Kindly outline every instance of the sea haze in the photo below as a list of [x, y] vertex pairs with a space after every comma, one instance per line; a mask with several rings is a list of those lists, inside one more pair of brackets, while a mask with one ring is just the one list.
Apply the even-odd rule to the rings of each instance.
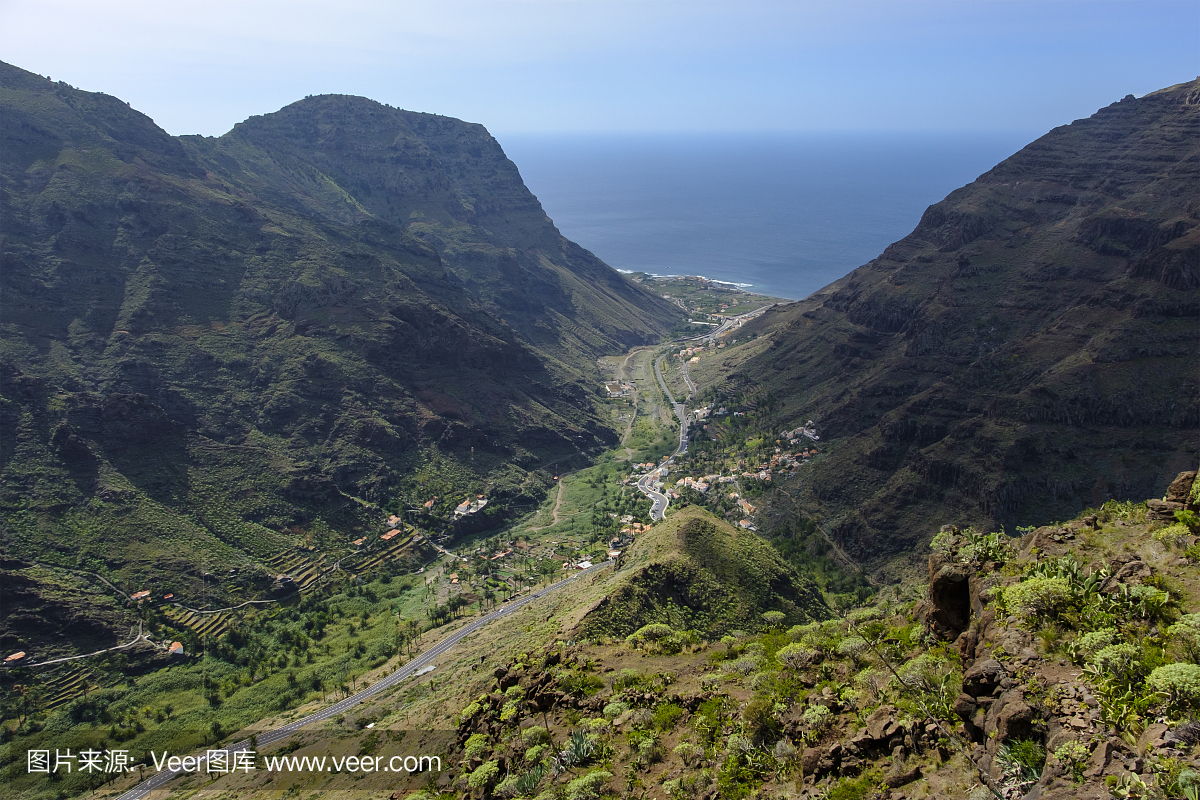
[[877, 256], [887, 245], [911, 232], [928, 206], [966, 184], [1038, 136], [1034, 132], [919, 133], [656, 135], [507, 134], [497, 138], [560, 231], [616, 268], [660, 274], [699, 274], [718, 280], [751, 285], [754, 291], [799, 300]]

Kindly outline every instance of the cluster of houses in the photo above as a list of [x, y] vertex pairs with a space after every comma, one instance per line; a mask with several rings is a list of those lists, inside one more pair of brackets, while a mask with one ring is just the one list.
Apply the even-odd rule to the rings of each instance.
[[682, 478], [677, 482], [677, 486], [684, 486], [703, 494], [707, 493], [713, 484], [717, 484], [732, 483], [737, 479], [732, 476], [723, 476], [716, 474], [710, 474], [697, 479], [690, 476]]

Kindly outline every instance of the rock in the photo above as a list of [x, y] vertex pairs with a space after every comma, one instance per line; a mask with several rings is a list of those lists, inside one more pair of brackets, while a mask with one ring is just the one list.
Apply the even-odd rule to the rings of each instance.
[[1176, 502], [1185, 504], [1189, 502], [1190, 492], [1196, 477], [1197, 471], [1186, 471], [1178, 474], [1168, 488], [1164, 500], [1168, 502]]
[[1147, 520], [1170, 521], [1175, 521], [1174, 512], [1186, 508], [1182, 502], [1178, 502], [1150, 499], [1146, 501], [1147, 509]]
[[999, 742], [1033, 737], [1033, 727], [1034, 711], [1025, 701], [1020, 690], [1011, 690], [1000, 697], [988, 713], [984, 727], [985, 734]]
[[1005, 668], [1000, 662], [994, 659], [989, 659], [975, 664], [964, 673], [962, 689], [965, 694], [975, 698], [993, 693], [1007, 675]]
[[882, 705], [868, 717], [865, 723], [865, 728], [872, 739], [876, 741], [886, 739], [890, 734], [885, 732], [895, 726], [895, 708], [890, 705]]
[[968, 628], [971, 614], [970, 580], [973, 572], [967, 565], [953, 563], [943, 556], [935, 555], [929, 559], [929, 597], [918, 610], [921, 620], [930, 631], [941, 638], [952, 641]]
[[1162, 747], [1169, 730], [1168, 725], [1161, 723], [1153, 723], [1146, 727], [1138, 741], [1137, 746], [1138, 752], [1144, 752], [1156, 750]]
[[1143, 561], [1135, 559], [1123, 565], [1101, 585], [1100, 591], [1106, 593], [1116, 592], [1120, 584], [1130, 582], [1131, 579], [1139, 579], [1149, 577], [1152, 573], [1151, 569]]
[[1090, 780], [1098, 778], [1104, 775], [1111, 761], [1112, 749], [1109, 742], [1105, 741], [1099, 744], [1093, 751], [1087, 765], [1084, 770], [1084, 776]]
[[921, 777], [921, 770], [919, 765], [907, 771], [896, 771], [894, 770], [885, 777], [884, 784], [888, 787], [893, 789], [907, 784]]
[[960, 693], [957, 698], [954, 704], [953, 709], [958, 716], [964, 720], [968, 720], [973, 717], [977, 709], [976, 701], [971, 696], [965, 693]]

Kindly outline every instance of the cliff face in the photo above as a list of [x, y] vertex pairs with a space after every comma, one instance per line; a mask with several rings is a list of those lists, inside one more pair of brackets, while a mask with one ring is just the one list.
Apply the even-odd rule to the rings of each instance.
[[316, 97], [241, 124], [221, 139], [173, 138], [126, 104], [0, 64], [3, 228], [0, 442], [0, 504], [5, 510], [4, 545], [13, 555], [170, 577], [203, 571], [200, 561], [260, 559], [292, 543], [325, 536], [318, 520], [346, 532], [364, 525], [371, 506], [410, 493], [489, 492], [495, 507], [540, 498], [545, 482], [536, 469], [606, 443], [612, 436], [595, 409], [595, 356], [654, 339], [675, 321], [679, 311], [628, 281], [558, 233], [486, 129], [449, 118], [398, 111], [358, 97]]
[[933, 522], [967, 519], [1020, 525], [1106, 500], [1161, 494], [1172, 475], [1196, 463], [1200, 404], [1196, 367], [1200, 304], [1200, 81], [1137, 98], [1128, 97], [1088, 118], [1054, 130], [926, 211], [915, 231], [811, 301], [766, 314], [756, 328], [773, 336], [772, 349], [732, 376], [743, 394], [774, 394], [782, 420], [817, 418], [828, 440], [827, 457], [803, 489], [808, 503], [823, 510], [835, 537], [857, 558], [876, 563], [913, 550]]

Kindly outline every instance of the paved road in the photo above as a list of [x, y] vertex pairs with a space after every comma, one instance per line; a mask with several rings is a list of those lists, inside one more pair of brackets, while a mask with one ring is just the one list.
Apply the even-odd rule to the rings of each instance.
[[695, 341], [699, 340], [714, 341], [725, 333], [740, 326], [744, 322], [759, 316], [778, 304], [769, 304], [753, 311], [725, 319], [718, 327], [704, 334], [679, 340], [680, 341]]
[[[374, 684], [332, 705], [286, 725], [257, 734], [257, 743], [260, 748], [287, 738], [301, 728], [343, 713], [366, 700], [379, 694], [420, 672], [429, 671], [434, 665], [432, 661], [484, 626], [508, 616], [518, 609], [582, 576], [611, 565], [611, 561], [606, 561], [574, 574], [546, 588], [517, 600], [506, 603], [487, 615], [475, 620], [446, 637], [417, 657]], [[116, 800], [139, 800], [155, 789], [159, 788], [180, 774], [181, 770], [163, 770], [119, 796]], [[248, 739], [221, 748], [229, 753], [244, 751], [251, 747]], [[195, 755], [199, 771], [203, 771], [207, 758], [206, 751]]]
[[[661, 388], [671, 404], [675, 414], [680, 422], [680, 435], [679, 444], [673, 454], [667, 459], [666, 464], [671, 464], [676, 456], [686, 453], [688, 446], [688, 429], [685, 404], [676, 402], [661, 373], [661, 364], [666, 356], [659, 356], [654, 365], [655, 373]], [[669, 497], [653, 488], [651, 484], [661, 476], [662, 466], [641, 477], [637, 484], [637, 489], [652, 500], [652, 508], [650, 514], [652, 521], [662, 521], [669, 503]], [[690, 378], [687, 383], [692, 386]]]

